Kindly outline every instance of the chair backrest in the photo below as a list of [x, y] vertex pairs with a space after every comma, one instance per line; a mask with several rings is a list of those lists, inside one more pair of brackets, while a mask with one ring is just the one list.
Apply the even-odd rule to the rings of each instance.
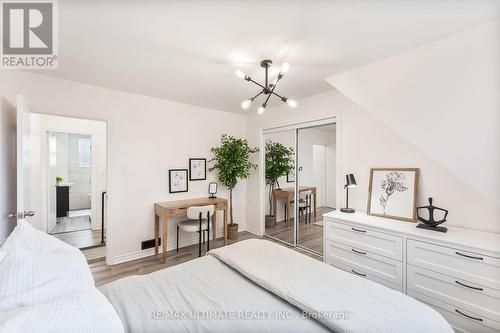
[[204, 220], [207, 216], [208, 213], [211, 217], [213, 215], [215, 210], [215, 206], [213, 205], [207, 205], [205, 206], [193, 206], [188, 208], [187, 210], [187, 214], [188, 218], [193, 219], [199, 219], [199, 214], [202, 213], [202, 217]]
[[312, 196], [312, 191], [310, 190], [306, 191], [303, 191], [299, 193], [299, 199], [303, 200], [307, 199], [311, 194]]

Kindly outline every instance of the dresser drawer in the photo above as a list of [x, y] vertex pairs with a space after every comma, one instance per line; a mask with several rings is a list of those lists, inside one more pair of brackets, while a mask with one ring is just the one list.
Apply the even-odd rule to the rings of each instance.
[[381, 256], [363, 248], [359, 247], [353, 247], [327, 240], [327, 258], [332, 262], [339, 262], [345, 265], [356, 267], [356, 271], [360, 275], [375, 276], [397, 285], [402, 285], [403, 273], [402, 262]]
[[495, 289], [500, 291], [500, 259], [485, 256], [481, 254], [469, 252], [459, 249], [446, 247], [408, 239], [407, 242], [407, 262], [410, 264], [454, 277], [460, 279], [474, 283], [474, 285], [480, 285]]
[[487, 318], [481, 317], [480, 315], [452, 305], [413, 291], [408, 288], [407, 295], [412, 297], [430, 306], [440, 313], [444, 317], [457, 333], [498, 333], [500, 330], [500, 323]]
[[402, 237], [387, 234], [357, 226], [330, 220], [325, 220], [326, 230], [326, 238], [335, 242], [342, 243], [350, 246], [363, 248], [367, 251], [400, 261], [402, 261], [403, 254], [402, 256], [403, 241]]
[[[395, 284], [380, 278], [377, 276], [370, 274], [365, 274], [365, 276], [359, 275], [361, 268], [355, 265], [349, 265], [333, 260], [327, 259], [327, 263], [333, 266], [343, 270], [352, 274], [375, 282], [389, 288], [399, 292], [403, 293], [402, 286], [397, 284]], [[354, 272], [359, 272], [357, 273]]]
[[482, 316], [488, 317], [496, 321], [500, 322], [500, 291], [473, 283], [469, 281], [462, 280], [446, 275], [441, 274], [411, 265], [407, 265], [407, 288], [417, 292], [457, 306], [466, 310], [477, 313]]

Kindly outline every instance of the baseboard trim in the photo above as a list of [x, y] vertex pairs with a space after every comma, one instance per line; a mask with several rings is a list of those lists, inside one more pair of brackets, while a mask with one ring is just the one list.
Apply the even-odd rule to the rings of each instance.
[[[149, 249], [141, 250], [118, 256], [111, 258], [108, 257], [107, 264], [110, 265], [114, 265], [143, 258], [146, 257], [151, 256], [155, 254], [155, 248], [151, 248]], [[199, 243], [193, 239], [188, 239], [179, 243], [179, 247], [184, 247]], [[169, 240], [167, 247], [167, 251], [176, 250], [176, 244], [175, 240], [173, 241]], [[221, 231], [216, 234], [217, 238], [223, 237], [223, 232]], [[159, 253], [162, 253], [162, 247], [159, 248]], [[239, 231], [245, 231], [244, 228]]]
[[255, 235], [260, 236], [259, 231], [257, 228], [249, 227], [250, 226], [245, 226], [244, 230], [249, 232]]

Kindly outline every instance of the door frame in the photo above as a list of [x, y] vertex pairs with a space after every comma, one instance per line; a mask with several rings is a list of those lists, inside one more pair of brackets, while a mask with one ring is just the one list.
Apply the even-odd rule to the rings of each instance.
[[[259, 235], [268, 237], [317, 255], [319, 254], [301, 246], [297, 243], [297, 231], [295, 227], [295, 221], [297, 221], [297, 209], [294, 209], [294, 236], [293, 245], [286, 242], [265, 234], [265, 210], [267, 198], [266, 197], [265, 174], [265, 134], [280, 132], [288, 130], [294, 130], [295, 153], [295, 170], [298, 170], [298, 160], [297, 156], [298, 138], [298, 130], [325, 125], [336, 124], [336, 178], [337, 182], [336, 195], [336, 208], [341, 207], [342, 197], [341, 199], [342, 192], [340, 184], [342, 184], [342, 164], [341, 119], [340, 113], [335, 116], [303, 122], [293, 123], [283, 125], [261, 128], [259, 136], [260, 141], [259, 145], [260, 149], [259, 154]], [[295, 202], [298, 202], [298, 176], [297, 175], [294, 183], [295, 191]], [[325, 244], [323, 244], [323, 253], [325, 253]]]
[[[106, 236], [105, 244], [106, 254], [106, 264], [110, 264], [110, 251], [112, 240], [112, 234], [111, 230], [112, 226], [111, 215], [111, 200], [109, 200], [110, 188], [110, 162], [111, 158], [110, 141], [110, 120], [89, 117], [43, 112], [38, 111], [32, 108], [29, 113], [33, 114], [37, 114], [67, 118], [84, 120], [88, 120], [104, 122], [106, 127], [106, 189], [105, 204], [108, 208], [105, 210]], [[47, 131], [60, 132], [58, 129], [42, 129], [42, 145], [47, 145]], [[45, 162], [45, 166], [41, 160], [42, 166], [42, 176], [47, 177], [46, 170], [48, 169]], [[41, 146], [41, 154], [47, 155], [48, 151]], [[91, 133], [86, 133], [82, 132], [77, 134], [92, 135]], [[94, 148], [91, 154], [94, 154]], [[44, 182], [48, 182], [46, 178]], [[94, 141], [91, 142], [94, 146]], [[45, 233], [46, 232], [46, 225], [45, 228]], [[43, 170], [43, 168], [47, 169]]]

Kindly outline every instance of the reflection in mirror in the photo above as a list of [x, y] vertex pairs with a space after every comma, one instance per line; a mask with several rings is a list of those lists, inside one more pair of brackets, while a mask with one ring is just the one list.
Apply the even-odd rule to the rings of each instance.
[[264, 134], [265, 148], [265, 184], [266, 188], [265, 207], [265, 231], [267, 235], [290, 244], [294, 244], [294, 217], [292, 204], [294, 199], [295, 171], [294, 173], [295, 155], [295, 131], [293, 130]]
[[299, 196], [299, 203], [296, 208], [298, 216], [297, 235], [297, 244], [319, 253], [323, 253], [323, 214], [336, 208], [336, 129], [335, 124], [299, 129], [297, 135], [298, 145], [297, 154], [299, 170], [297, 177]]

